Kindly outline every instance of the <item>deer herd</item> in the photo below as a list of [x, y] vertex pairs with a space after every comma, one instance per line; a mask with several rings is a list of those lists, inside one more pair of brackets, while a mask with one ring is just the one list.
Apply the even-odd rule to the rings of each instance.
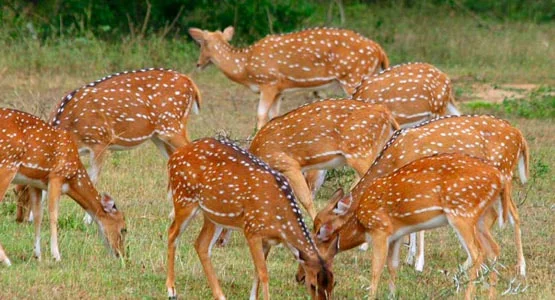
[[[166, 286], [169, 298], [176, 298], [175, 263], [177, 240], [198, 213], [203, 212], [203, 226], [194, 245], [215, 299], [225, 299], [210, 258], [212, 246], [229, 230], [243, 231], [256, 270], [250, 297], [270, 298], [267, 259], [271, 246], [283, 243], [299, 264], [296, 280], [304, 283], [312, 299], [331, 299], [334, 286], [333, 259], [336, 254], [356, 247], [372, 245], [371, 298], [376, 296], [381, 273], [387, 262], [390, 292], [394, 293], [401, 244], [408, 235], [409, 255], [406, 261], [422, 271], [424, 267], [424, 231], [447, 225], [453, 228], [468, 256], [463, 265], [469, 277], [465, 298], [472, 299], [476, 292], [474, 286], [483, 264], [496, 262], [501, 250], [490, 232], [494, 224], [509, 221], [514, 227], [518, 275], [525, 276], [526, 268], [521, 239], [520, 219], [511, 195], [513, 172], [516, 166], [522, 183], [527, 181], [529, 154], [527, 143], [521, 132], [507, 122], [492, 116], [461, 115], [454, 104], [453, 86], [447, 75], [429, 64], [409, 63], [390, 67], [388, 58], [381, 45], [350, 30], [322, 28], [309, 29], [294, 33], [269, 36], [246, 48], [235, 48], [229, 44], [235, 29], [229, 27], [222, 31], [212, 32], [195, 28], [189, 29], [190, 36], [200, 45], [199, 69], [213, 63], [230, 79], [260, 94], [257, 115], [257, 132], [247, 150], [226, 138], [201, 138], [193, 141], [189, 138], [187, 126], [190, 111], [199, 112], [201, 101], [199, 89], [188, 76], [168, 69], [146, 69], [112, 74], [68, 93], [54, 108], [48, 122], [19, 110], [0, 108], [0, 200], [5, 196], [10, 184], [17, 184], [18, 220], [29, 219], [31, 211], [35, 230], [34, 257], [41, 259], [40, 229], [44, 202], [48, 202], [51, 254], [56, 261], [61, 259], [57, 238], [59, 196], [66, 193], [85, 210], [89, 222], [95, 221], [110, 252], [117, 257], [125, 255], [126, 224], [123, 214], [108, 194], [98, 192], [95, 186], [109, 150], [129, 150], [150, 139], [168, 160], [169, 192], [173, 200], [172, 222], [169, 228]], [[344, 165], [354, 168], [356, 179], [349, 193], [339, 189], [319, 212], [312, 202], [328, 170]], [[278, 116], [282, 95], [293, 90], [320, 88], [337, 83], [347, 95], [345, 99], [320, 99]], [[489, 272], [489, 296], [495, 296], [497, 274]], [[313, 230], [309, 230], [297, 199], [313, 221]], [[86, 170], [79, 155], [90, 154], [90, 168]], [[11, 262], [0, 245], [0, 260], [9, 266]]]

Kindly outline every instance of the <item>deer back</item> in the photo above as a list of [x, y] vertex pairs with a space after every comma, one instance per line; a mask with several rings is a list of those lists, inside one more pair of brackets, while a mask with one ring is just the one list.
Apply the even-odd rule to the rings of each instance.
[[314, 253], [315, 249], [308, 230], [304, 222], [295, 197], [285, 177], [278, 172], [272, 169], [258, 158], [227, 140], [218, 140], [211, 138], [198, 139], [187, 146], [181, 148], [171, 156], [168, 165], [170, 184], [176, 210], [188, 203], [198, 203], [207, 217], [218, 224], [244, 230], [246, 236], [256, 235], [288, 242], [303, 252]]
[[[288, 80], [300, 82], [306, 81], [321, 80], [327, 78], [339, 78], [343, 80], [342, 84], [349, 84], [354, 86], [359, 83], [364, 75], [376, 73], [382, 66], [386, 66], [386, 56], [382, 48], [375, 42], [349, 30], [324, 28], [315, 28], [287, 34], [268, 36], [251, 47], [251, 63], [248, 69], [249, 73], [256, 74], [266, 74], [271, 77], [273, 70]], [[267, 63], [262, 66], [262, 62]]]
[[18, 169], [20, 173], [28, 178], [39, 180], [46, 183], [49, 175], [54, 174], [61, 177], [70, 178], [78, 174], [83, 167], [79, 159], [77, 149], [68, 133], [63, 130], [54, 128], [33, 115], [19, 111], [5, 108], [0, 110], [0, 117], [2, 125], [0, 133], [0, 167], [6, 167], [14, 170]]
[[303, 30], [298, 32], [267, 36], [249, 47], [241, 49], [237, 49], [229, 45], [233, 32], [233, 28], [229, 27], [223, 31], [209, 32], [194, 28], [189, 30], [190, 34], [201, 46], [201, 54], [198, 66], [203, 68], [210, 62], [215, 62], [228, 78], [257, 90], [257, 86], [264, 85], [279, 85], [281, 89], [297, 88], [319, 86], [337, 80], [351, 93], [364, 75], [376, 73], [380, 68], [385, 69], [389, 64], [388, 58], [382, 48], [375, 42], [349, 30], [328, 28], [316, 28]]
[[366, 175], [363, 180], [369, 180], [381, 176], [386, 175], [408, 163], [423, 157], [439, 153], [461, 153], [489, 160], [493, 165], [499, 169], [504, 176], [510, 179], [514, 168], [523, 149], [527, 147], [526, 142], [521, 132], [506, 121], [491, 116], [481, 115], [467, 115], [463, 116], [451, 116], [439, 118], [413, 127], [397, 131], [387, 143]]
[[379, 105], [373, 105], [362, 102], [342, 99], [328, 99], [301, 106], [283, 116], [274, 119], [264, 126], [255, 136], [249, 150], [260, 157], [270, 165], [277, 168], [284, 157], [293, 158], [303, 167], [320, 164], [333, 157], [339, 155], [355, 158], [365, 158], [372, 161], [388, 139], [394, 129], [398, 128], [389, 111], [386, 107]]
[[191, 108], [199, 108], [201, 99], [198, 89], [191, 79], [185, 75], [171, 70], [157, 69], [143, 69], [112, 74], [75, 90], [64, 97], [51, 114], [50, 120], [51, 124], [70, 131], [75, 137], [79, 144], [94, 144], [132, 146], [140, 143], [148, 139], [154, 134], [163, 134], [169, 132], [180, 132], [182, 123], [186, 121]]
[[447, 106], [452, 101], [453, 89], [452, 84], [447, 75], [431, 65], [423, 63], [411, 63], [407, 64], [397, 65], [372, 76], [366, 76], [361, 83], [356, 89], [350, 98], [365, 101], [372, 103], [383, 104], [387, 106], [400, 124], [407, 124], [424, 119], [428, 119], [434, 116], [440, 116], [446, 114]]

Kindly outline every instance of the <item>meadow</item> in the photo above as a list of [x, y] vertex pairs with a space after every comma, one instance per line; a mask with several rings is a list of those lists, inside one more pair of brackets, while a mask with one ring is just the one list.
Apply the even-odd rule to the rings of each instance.
[[[523, 132], [531, 149], [531, 179], [527, 186], [515, 185], [513, 197], [518, 204], [523, 228], [523, 242], [528, 274], [526, 280], [520, 279], [511, 284], [516, 260], [512, 228], [495, 229], [495, 236], [502, 248], [499, 264], [494, 267], [500, 272], [499, 294], [513, 286], [506, 298], [551, 299], [555, 296], [555, 251], [553, 245], [555, 238], [555, 112], [555, 27], [553, 23], [501, 22], [477, 19], [466, 14], [436, 14], [433, 10], [423, 14], [413, 10], [358, 6], [348, 6], [346, 10], [347, 21], [344, 27], [354, 29], [382, 44], [394, 64], [410, 61], [422, 61], [434, 64], [453, 78], [460, 109], [466, 113], [491, 113], [506, 119]], [[112, 153], [100, 177], [99, 189], [110, 193], [126, 216], [128, 259], [120, 260], [109, 257], [98, 236], [96, 227], [82, 224], [83, 210], [67, 197], [62, 200], [59, 228], [62, 262], [53, 262], [49, 252], [48, 217], [42, 222], [43, 261], [33, 259], [33, 226], [14, 223], [16, 205], [11, 191], [0, 204], [0, 241], [14, 264], [9, 268], [0, 265], [0, 299], [31, 298], [36, 299], [71, 298], [114, 299], [162, 298], [166, 296], [165, 281], [168, 216], [172, 206], [166, 197], [166, 162], [152, 144], [146, 144], [132, 151]], [[227, 79], [214, 66], [202, 72], [194, 70], [198, 52], [197, 46], [185, 38], [165, 39], [153, 34], [141, 39], [124, 38], [108, 42], [89, 36], [77, 38], [63, 37], [41, 41], [26, 37], [15, 42], [0, 34], [0, 106], [20, 109], [46, 118], [52, 108], [67, 92], [113, 72], [153, 66], [175, 69], [191, 76], [199, 86], [203, 97], [200, 114], [191, 116], [189, 129], [192, 139], [224, 132], [237, 140], [244, 140], [254, 132], [257, 95]], [[455, 277], [464, 282], [457, 269], [467, 257], [451, 229], [443, 228], [428, 235], [426, 242], [426, 267], [420, 274], [409, 266], [401, 266], [397, 282], [398, 298], [406, 299], [441, 298], [461, 298], [456, 292]], [[244, 238], [235, 233], [228, 247], [214, 249], [212, 259], [227, 299], [243, 299], [249, 296], [254, 270]], [[181, 238], [176, 266], [178, 294], [184, 299], [209, 299], [211, 293], [193, 246], [201, 224], [200, 215]], [[340, 254], [335, 261], [335, 299], [365, 299], [370, 281], [370, 250], [366, 252], [354, 250]], [[274, 248], [269, 256], [270, 290], [275, 299], [307, 299], [306, 289], [294, 281], [297, 264], [285, 248]], [[348, 187], [354, 172], [345, 168], [330, 173], [316, 201], [318, 208], [323, 206], [337, 186]], [[314, 99], [310, 93], [298, 93], [284, 97], [282, 113]], [[388, 294], [385, 272], [380, 285], [379, 298], [386, 298]], [[488, 96], [501, 92], [511, 93], [495, 102]], [[323, 92], [328, 96], [342, 96], [338, 89]], [[315, 16], [308, 24], [321, 24]], [[478, 297], [484, 297], [488, 294], [481, 290]]]

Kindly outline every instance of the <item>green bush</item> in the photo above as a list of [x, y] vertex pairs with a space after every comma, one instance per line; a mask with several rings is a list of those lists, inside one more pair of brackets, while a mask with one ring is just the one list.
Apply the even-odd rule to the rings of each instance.
[[504, 99], [502, 103], [497, 103], [482, 101], [475, 101], [464, 103], [463, 106], [472, 113], [486, 113], [507, 116], [513, 116], [534, 119], [555, 119], [555, 100], [554, 89], [551, 87], [541, 87], [530, 94], [528, 99], [518, 99], [510, 98]]

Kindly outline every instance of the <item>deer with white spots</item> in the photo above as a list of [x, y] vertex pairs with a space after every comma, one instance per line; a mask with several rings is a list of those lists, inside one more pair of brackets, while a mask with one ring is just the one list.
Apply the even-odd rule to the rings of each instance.
[[234, 32], [233, 27], [227, 27], [223, 32], [219, 31], [212, 32], [190, 27], [189, 32], [193, 39], [200, 44], [201, 49], [197, 67], [202, 68], [213, 62], [228, 78], [249, 88], [260, 95], [257, 114], [258, 118], [257, 128], [260, 129], [266, 122], [279, 114], [280, 100], [283, 93], [300, 89], [321, 88], [338, 82], [347, 95], [351, 95], [364, 76], [389, 67], [389, 60], [380, 45], [352, 31], [343, 29], [321, 28], [308, 29], [293, 33], [267, 36], [249, 47], [238, 49], [229, 44]]
[[174, 265], [177, 240], [198, 212], [202, 212], [204, 219], [203, 227], [195, 243], [195, 248], [200, 259], [215, 299], [226, 299], [216, 277], [210, 258], [211, 250], [224, 227], [244, 232], [256, 270], [254, 282], [251, 292], [251, 299], [257, 299], [260, 283], [264, 299], [269, 299], [269, 279], [266, 264], [266, 260], [271, 246], [280, 243], [285, 244], [302, 266], [307, 274], [306, 285], [313, 299], [330, 299], [333, 287], [333, 275], [319, 253], [303, 220], [300, 208], [296, 205], [296, 199], [285, 177], [248, 152], [228, 141], [205, 138], [196, 141], [176, 151], [168, 161], [169, 187], [173, 198], [175, 217], [169, 229], [168, 250], [168, 265], [166, 286], [170, 298], [176, 298]]
[[[487, 161], [459, 153], [449, 153], [430, 156], [416, 160], [384, 176], [357, 185], [349, 196], [337, 195], [334, 205], [341, 213], [321, 225], [317, 232], [316, 242], [320, 250], [331, 259], [340, 251], [351, 249], [365, 242], [372, 242], [372, 274], [369, 300], [375, 298], [380, 277], [386, 262], [390, 276], [390, 291], [394, 296], [396, 272], [399, 265], [399, 249], [403, 236], [414, 232], [436, 228], [449, 224], [455, 231], [469, 258], [462, 267], [469, 269], [469, 281], [465, 298], [472, 299], [474, 292], [474, 283], [486, 255], [493, 263], [499, 255], [500, 248], [491, 235], [486, 221], [488, 217], [486, 211], [498, 208], [504, 220], [510, 213], [508, 206], [511, 201], [504, 175]], [[495, 296], [496, 272], [490, 272], [490, 296]], [[350, 205], [358, 202], [357, 206]]]
[[[61, 129], [52, 127], [38, 118], [27, 113], [9, 109], [0, 109], [0, 201], [4, 196], [10, 183], [28, 185], [31, 205], [34, 216], [35, 236], [34, 254], [39, 260], [41, 256], [40, 239], [40, 227], [42, 219], [42, 202], [39, 195], [41, 190], [47, 190], [51, 237], [51, 253], [55, 260], [59, 261], [61, 257], [58, 247], [57, 232], [58, 206], [61, 194], [66, 194], [73, 199], [94, 218], [107, 245], [116, 256], [124, 256], [124, 239], [126, 230], [123, 214], [117, 209], [113, 199], [107, 194], [99, 194], [95, 188], [79, 158], [78, 150], [69, 133]], [[0, 247], [0, 258], [9, 265], [9, 261]]]
[[113, 74], [79, 88], [64, 97], [51, 114], [50, 122], [53, 126], [67, 130], [71, 135], [78, 147], [80, 154], [90, 153], [91, 166], [88, 173], [95, 184], [109, 150], [129, 150], [151, 139], [166, 159], [176, 149], [190, 142], [187, 129], [187, 121], [191, 110], [198, 111], [201, 100], [200, 92], [194, 82], [187, 76], [172, 70], [156, 69], [143, 69]]
[[377, 74], [365, 77], [351, 96], [352, 99], [364, 101], [375, 104], [382, 104], [388, 107], [399, 124], [403, 127], [408, 127], [433, 118], [445, 115], [461, 115], [454, 104], [453, 86], [447, 75], [431, 65], [423, 63], [410, 63], [391, 67]]
[[[528, 175], [529, 152], [527, 143], [521, 132], [506, 121], [490, 116], [479, 116], [463, 115], [442, 117], [413, 127], [400, 130], [393, 135], [363, 178], [358, 182], [361, 186], [370, 185], [373, 179], [387, 175], [415, 160], [435, 154], [442, 153], [462, 153], [488, 160], [500, 171], [507, 186], [507, 194], [511, 196], [511, 180], [513, 176], [513, 171], [518, 163], [519, 174], [522, 184], [526, 182]], [[515, 234], [515, 243], [517, 251], [517, 265], [520, 275], [525, 276], [525, 269], [526, 265], [523, 253], [521, 239], [520, 221], [515, 204], [511, 200], [507, 205], [511, 213], [509, 219], [514, 226]], [[315, 221], [315, 230], [329, 218], [334, 218], [338, 211], [333, 205], [329, 205], [320, 212]], [[422, 271], [424, 264], [424, 241], [422, 232], [419, 237], [418, 248], [418, 253], [415, 265], [416, 269]], [[416, 250], [415, 235], [411, 235], [411, 249], [407, 262], [412, 263]], [[498, 213], [492, 209], [487, 211], [488, 217], [488, 226], [493, 226]], [[357, 205], [356, 201], [348, 205]]]
[[309, 187], [302, 173], [311, 170], [324, 170], [324, 172], [317, 172], [319, 180], [316, 185], [322, 184], [326, 169], [338, 167], [346, 164], [354, 169], [359, 177], [364, 175], [393, 132], [400, 128], [387, 108], [381, 105], [374, 105], [363, 102], [341, 99], [328, 99], [314, 102], [300, 107], [267, 123], [255, 136], [250, 146], [250, 151], [287, 177], [297, 197], [313, 219], [316, 215]]

